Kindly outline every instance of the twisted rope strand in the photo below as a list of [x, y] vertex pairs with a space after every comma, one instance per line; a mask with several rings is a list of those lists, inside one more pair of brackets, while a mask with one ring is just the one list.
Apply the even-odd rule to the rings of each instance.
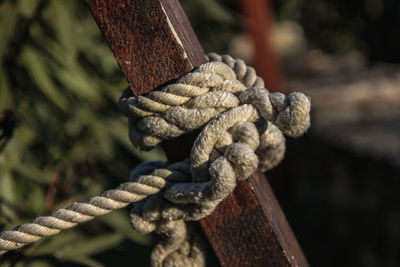
[[253, 68], [246, 65], [243, 60], [233, 58], [228, 55], [221, 56], [212, 52], [207, 58], [211, 61], [204, 64], [190, 73], [182, 77], [175, 83], [167, 86], [158, 91], [154, 91], [144, 96], [135, 97], [130, 90], [126, 90], [119, 101], [122, 112], [129, 117], [129, 135], [132, 143], [141, 149], [146, 150], [150, 149], [165, 139], [177, 137], [185, 133], [190, 132], [203, 126], [216, 116], [228, 109], [247, 103], [255, 106], [263, 118], [276, 124], [281, 131], [290, 136], [299, 136], [308, 128], [310, 123], [309, 119], [310, 99], [300, 93], [293, 93], [287, 96], [281, 93], [270, 93], [264, 87], [264, 81], [257, 76]]
[[[172, 138], [201, 127], [203, 128], [193, 145], [190, 157], [191, 163], [191, 179], [187, 182], [177, 182], [158, 194], [150, 197], [135, 205], [131, 212], [131, 222], [134, 228], [144, 233], [156, 231], [166, 234], [165, 245], [160, 242], [152, 253], [153, 266], [167, 266], [171, 261], [176, 266], [187, 266], [191, 261], [179, 252], [185, 246], [184, 239], [184, 225], [168, 223], [173, 222], [198, 220], [210, 214], [221, 201], [235, 189], [236, 181], [248, 178], [260, 164], [263, 170], [268, 170], [277, 165], [283, 158], [285, 149], [285, 140], [282, 133], [295, 137], [305, 132], [309, 126], [310, 99], [300, 93], [293, 93], [288, 96], [278, 93], [271, 94], [265, 89], [263, 80], [256, 75], [254, 69], [248, 66], [241, 60], [215, 54], [211, 54], [207, 57], [211, 62], [202, 65], [191, 74], [183, 77], [176, 83], [161, 89], [160, 93], [155, 92], [148, 95], [139, 97], [140, 101], [130, 94], [130, 102], [123, 96], [120, 102], [121, 107], [130, 119], [129, 124], [131, 141], [140, 148], [148, 149], [165, 139]], [[202, 94], [185, 95], [182, 84], [190, 87], [191, 92], [203, 91]], [[199, 82], [197, 78], [211, 80]], [[180, 90], [176, 96], [176, 87]], [[170, 99], [179, 99], [175, 103]], [[152, 101], [141, 101], [146, 98]], [[212, 76], [210, 72], [217, 74]]]
[[129, 119], [129, 136], [133, 144], [144, 150], [152, 148], [163, 140], [173, 138], [203, 127], [192, 147], [191, 156], [182, 162], [173, 164], [165, 168], [162, 162], [152, 162], [139, 165], [130, 175], [131, 181], [82, 203], [75, 203], [65, 209], [58, 210], [47, 216], [37, 218], [33, 222], [19, 226], [13, 230], [0, 233], [0, 254], [19, 247], [89, 220], [136, 202], [131, 211], [131, 222], [134, 228], [144, 233], [156, 231], [167, 236], [165, 240], [159, 243], [154, 250], [152, 256], [152, 266], [203, 266], [205, 261], [200, 242], [193, 232], [189, 231], [184, 221], [198, 220], [210, 214], [220, 202], [234, 190], [237, 180], [247, 179], [259, 165], [264, 170], [268, 170], [277, 165], [283, 158], [285, 149], [285, 134], [296, 138], [306, 131], [310, 124], [310, 99], [301, 93], [292, 93], [287, 96], [281, 93], [270, 93], [264, 87], [264, 81], [257, 76], [253, 68], [246, 65], [243, 60], [211, 53], [207, 56], [209, 61], [175, 82], [149, 94], [135, 97], [129, 89], [125, 90], [120, 99], [119, 104], [122, 111]]
[[0, 255], [10, 250], [14, 250], [47, 236], [55, 235], [61, 230], [71, 228], [77, 225], [91, 220], [98, 216], [104, 215], [114, 210], [123, 208], [130, 204], [141, 200], [150, 195], [156, 194], [170, 183], [169, 179], [176, 180], [182, 173], [176, 170], [173, 166], [168, 169], [157, 169], [152, 172], [152, 175], [143, 175], [136, 177], [135, 181], [123, 183], [115, 189], [105, 191], [100, 196], [96, 196], [91, 198], [85, 202], [75, 203], [64, 209], [60, 209], [53, 212], [46, 216], [39, 217], [35, 219], [30, 223], [20, 225], [9, 231], [0, 232]]

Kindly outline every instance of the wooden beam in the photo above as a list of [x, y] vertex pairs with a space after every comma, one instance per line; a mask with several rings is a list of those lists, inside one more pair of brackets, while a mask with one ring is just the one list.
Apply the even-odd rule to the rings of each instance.
[[257, 170], [247, 181], [239, 181], [234, 192], [217, 207], [213, 214], [205, 218], [200, 221], [204, 231], [220, 261], [223, 266], [270, 266], [274, 267], [291, 266], [309, 266], [279, 204], [276, 199], [272, 190], [266, 178], [261, 170]]
[[204, 53], [178, 0], [115, 0], [111, 1], [103, 0], [88, 0], [89, 7], [98, 25], [109, 45], [132, 89], [136, 95], [142, 95], [171, 80], [176, 79], [189, 72], [195, 67], [205, 62]]
[[[91, 11], [129, 82], [135, 94], [144, 94], [171, 80], [175, 79], [185, 74], [205, 61], [204, 54], [186, 16], [177, 0], [88, 0]], [[260, 266], [307, 266], [307, 263], [295, 238], [280, 208], [264, 175], [259, 170], [247, 181], [239, 182], [237, 187], [230, 197], [221, 203], [213, 214], [200, 221], [202, 227], [222, 265], [227, 266], [239, 266], [243, 265]], [[188, 155], [181, 152], [174, 155], [174, 161], [180, 157]], [[192, 143], [187, 144], [189, 150]], [[183, 147], [180, 141], [178, 147]]]

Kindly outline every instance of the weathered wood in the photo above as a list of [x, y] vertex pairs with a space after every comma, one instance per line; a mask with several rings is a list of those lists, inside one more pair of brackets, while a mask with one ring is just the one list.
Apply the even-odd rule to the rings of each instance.
[[114, 1], [100, 0], [88, 0], [91, 11], [98, 25], [111, 48], [134, 93], [140, 95], [147, 93], [160, 85], [184, 75], [200, 64], [205, 62], [204, 53], [197, 39], [185, 14], [177, 0], [162, 0], [158, 1], [150, 0], [118, 0]]
[[237, 186], [234, 192], [218, 206], [212, 215], [202, 219], [200, 223], [221, 263], [224, 266], [309, 266], [291, 229], [287, 222], [286, 218], [279, 205], [267, 180], [261, 170], [257, 170], [247, 181], [240, 181]]
[[[185, 74], [204, 61], [204, 54], [178, 1], [156, 0], [116, 0], [112, 1], [100, 0], [87, 0], [93, 14], [120, 65], [136, 94], [143, 94], [167, 82]], [[239, 182], [237, 187], [230, 197], [221, 203], [213, 214], [200, 221], [202, 227], [222, 265], [227, 266], [240, 266], [244, 265], [259, 266], [307, 266], [307, 263], [295, 238], [276, 200], [268, 183], [262, 173], [259, 171], [247, 181]], [[174, 161], [188, 154], [182, 152], [181, 148], [186, 146], [190, 148], [191, 142], [183, 144], [181, 138], [179, 142], [170, 142], [172, 151], [178, 152], [172, 155]]]

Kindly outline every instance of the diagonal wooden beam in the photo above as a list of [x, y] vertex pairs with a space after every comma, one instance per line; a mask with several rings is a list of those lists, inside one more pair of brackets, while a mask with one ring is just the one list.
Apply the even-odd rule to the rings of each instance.
[[[186, 16], [177, 0], [88, 0], [89, 6], [95, 19], [112, 50], [134, 93], [138, 95], [147, 93], [165, 83], [187, 73], [205, 61], [204, 54]], [[200, 223], [215, 252], [223, 266], [308, 266], [307, 262], [266, 179], [260, 170], [247, 180], [239, 183], [234, 192], [224, 201], [220, 204], [213, 214], [201, 220]], [[179, 155], [188, 155], [180, 152], [173, 154], [173, 160], [179, 159]], [[181, 142], [178, 147], [183, 147]], [[192, 143], [187, 143], [188, 148]]]
[[205, 62], [204, 53], [178, 1], [158, 0], [115, 0], [111, 1], [101, 0], [88, 0], [89, 7], [98, 25], [109, 45], [133, 92], [138, 96], [149, 92], [160, 85], [171, 80], [176, 79], [189, 72], [195, 67]]

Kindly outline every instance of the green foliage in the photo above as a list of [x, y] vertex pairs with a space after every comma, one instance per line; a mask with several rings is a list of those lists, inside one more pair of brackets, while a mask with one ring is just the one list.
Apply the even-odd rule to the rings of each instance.
[[[46, 214], [50, 211], [84, 199], [113, 187], [126, 180], [132, 167], [142, 160], [165, 159], [164, 153], [159, 149], [146, 153], [137, 151], [130, 143], [127, 134], [127, 120], [118, 112], [117, 101], [122, 91], [128, 84], [119, 69], [117, 63], [99, 30], [84, 1], [40, 0], [5, 0], [0, 2], [0, 113], [7, 108], [14, 112], [17, 122], [12, 137], [6, 140], [0, 152], [0, 230], [8, 230], [37, 216]], [[139, 265], [148, 264], [150, 248], [153, 242], [151, 237], [141, 235], [130, 228], [128, 211], [119, 211], [38, 242], [21, 250], [8, 254], [0, 260], [0, 265], [11, 266], [27, 266], [78, 265], [101, 266], [111, 259], [120, 261], [119, 265], [130, 265], [129, 260], [134, 257]], [[231, 1], [220, 2], [212, 0], [192, 1], [187, 0], [183, 4], [206, 50], [223, 51], [237, 27], [237, 21], [227, 6]], [[127, 251], [121, 258], [120, 251]]]
[[203, 47], [204, 51], [210, 52], [212, 51], [220, 53], [226, 53], [229, 43], [232, 38], [240, 29], [239, 18], [239, 14], [235, 11], [234, 7], [237, 2], [236, 0], [186, 0], [184, 1], [180, 1], [186, 13], [189, 18], [195, 32]]
[[[147, 153], [139, 152], [131, 146], [127, 134], [127, 121], [119, 112], [116, 104], [121, 93], [127, 84], [110, 50], [106, 44], [86, 5], [86, 1], [48, 0], [1, 0], [0, 5], [0, 119], [5, 108], [12, 109], [18, 122], [11, 138], [0, 140], [0, 230], [8, 230], [35, 217], [114, 187], [127, 179], [130, 169], [142, 160], [161, 159], [165, 157], [160, 149]], [[312, 46], [337, 53], [359, 48], [370, 54], [371, 58], [400, 61], [398, 26], [399, 0], [358, 0], [352, 1], [322, 0], [274, 0], [277, 20], [294, 20], [302, 25]], [[144, 236], [130, 228], [128, 211], [115, 212], [73, 229], [64, 231], [53, 237], [44, 239], [24, 249], [11, 253], [0, 259], [0, 266], [149, 266], [149, 255], [153, 241], [151, 236]], [[205, 51], [226, 52], [230, 40], [241, 28], [239, 20], [245, 20], [235, 11], [236, 0], [181, 0], [182, 4]]]
[[[64, 207], [74, 201], [81, 201], [127, 180], [130, 169], [142, 160], [163, 159], [164, 155], [159, 149], [148, 153], [142, 153], [133, 148], [127, 136], [127, 120], [118, 112], [117, 101], [127, 84], [87, 7], [85, 1], [35, 0], [5, 0], [0, 3], [0, 114], [6, 108], [12, 109], [17, 120], [17, 126], [0, 154], [0, 230], [11, 229], [18, 224], [26, 222], [37, 216], [45, 214], [54, 209]], [[66, 264], [103, 266], [96, 257], [103, 252], [113, 248], [130, 250], [126, 257], [136, 257], [148, 261], [148, 253], [137, 253], [131, 247], [140, 246], [150, 247], [153, 242], [151, 236], [143, 236], [130, 228], [128, 211], [118, 211], [71, 230], [67, 230], [54, 237], [47, 238], [17, 252], [11, 253], [0, 259], [0, 265], [9, 266], [50, 266]]]

